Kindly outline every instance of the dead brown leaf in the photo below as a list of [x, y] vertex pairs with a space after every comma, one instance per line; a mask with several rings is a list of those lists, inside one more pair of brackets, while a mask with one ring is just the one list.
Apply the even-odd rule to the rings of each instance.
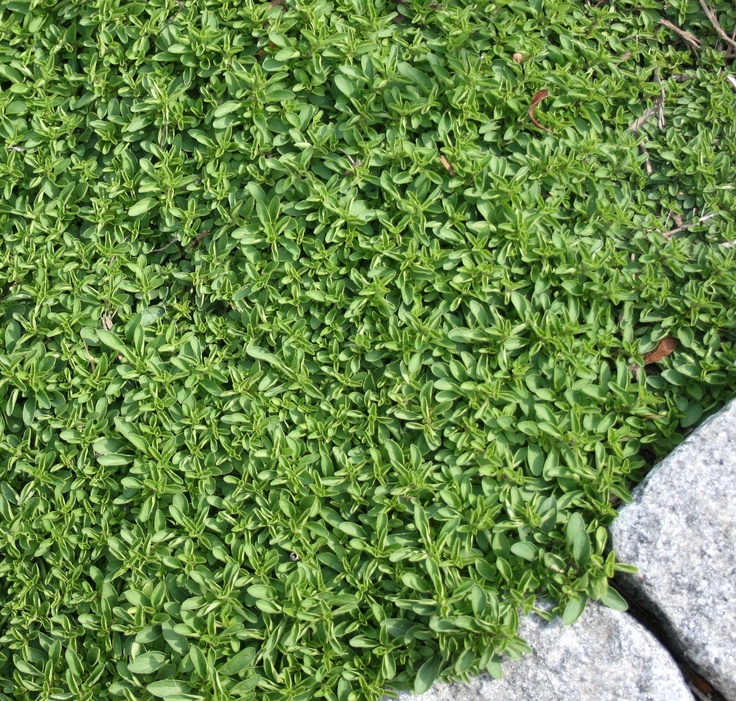
[[549, 91], [546, 89], [542, 89], [534, 94], [528, 112], [530, 118], [533, 124], [539, 128], [552, 133], [552, 130], [541, 124], [537, 120], [534, 115], [536, 107], [545, 99], [549, 96]]
[[690, 680], [693, 685], [700, 691], [706, 694], [710, 694], [714, 692], [714, 688], [704, 679], [698, 675], [691, 671]]
[[106, 312], [101, 316], [101, 321], [104, 329], [108, 330], [108, 331], [112, 330], [113, 326], [113, 320], [116, 312], [112, 313]]
[[643, 358], [645, 365], [658, 362], [669, 355], [677, 348], [679, 342], [675, 337], [668, 336], [661, 340], [655, 349], [645, 354]]

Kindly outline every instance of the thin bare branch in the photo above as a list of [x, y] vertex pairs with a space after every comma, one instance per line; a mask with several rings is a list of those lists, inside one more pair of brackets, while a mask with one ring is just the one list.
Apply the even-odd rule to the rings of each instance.
[[663, 233], [664, 238], [667, 239], [671, 238], [674, 235], [713, 218], [719, 215], [715, 212], [714, 214], [710, 214], [693, 221], [687, 224], [678, 227], [669, 231]]
[[446, 157], [440, 154], [439, 158], [443, 166], [447, 171], [453, 178], [456, 174], [452, 166]]
[[729, 36], [720, 24], [715, 13], [705, 0], [700, 0], [700, 4], [703, 10], [719, 36], [728, 44], [732, 47], [736, 49], [736, 41]]
[[629, 126], [629, 129], [634, 132], [638, 132], [649, 120], [654, 114], [659, 114], [662, 97], [659, 96], [654, 98], [652, 106], [647, 109], [640, 118], [639, 118]]
[[701, 46], [701, 42], [695, 35], [680, 28], [668, 20], [661, 18], [659, 21], [660, 24], [668, 28], [677, 34], [687, 42], [696, 51], [700, 50]]
[[655, 70], [655, 78], [657, 83], [660, 84], [660, 98], [658, 104], [658, 126], [661, 132], [665, 129], [666, 124], [665, 120], [664, 107], [666, 96], [664, 85], [662, 83], [658, 70]]
[[164, 246], [156, 249], [153, 249], [152, 252], [153, 253], [161, 252], [167, 249], [172, 245], [177, 242], [179, 240], [175, 237], [168, 243]]
[[190, 250], [194, 249], [207, 234], [210, 233], [210, 230], [205, 230], [196, 236], [188, 245], [187, 249]]
[[94, 374], [96, 371], [96, 366], [94, 358], [90, 352], [85, 340], [83, 339], [82, 339], [88, 358], [89, 361], [91, 365], [92, 371]]
[[653, 169], [648, 150], [646, 148], [643, 143], [640, 143], [639, 146], [640, 149], [646, 158], [645, 163], [646, 170], [649, 175], [653, 174]]

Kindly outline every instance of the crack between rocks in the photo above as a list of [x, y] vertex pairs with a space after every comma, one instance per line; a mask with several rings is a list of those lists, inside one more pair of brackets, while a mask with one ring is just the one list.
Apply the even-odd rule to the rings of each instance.
[[612, 583], [613, 587], [625, 600], [629, 607], [627, 613], [633, 617], [638, 623], [648, 630], [670, 655], [677, 665], [695, 701], [729, 701], [716, 690], [710, 682], [699, 675], [683, 658], [681, 653], [672, 642], [671, 635], [667, 632], [666, 627], [652, 610], [653, 606], [634, 597], [622, 583], [619, 577], [615, 577]]

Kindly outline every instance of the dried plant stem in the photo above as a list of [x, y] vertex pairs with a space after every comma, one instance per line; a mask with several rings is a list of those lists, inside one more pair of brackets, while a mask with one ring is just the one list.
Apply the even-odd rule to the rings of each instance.
[[645, 164], [647, 173], [650, 175], [653, 173], [653, 169], [648, 150], [646, 148], [643, 143], [640, 143], [639, 146], [640, 149], [646, 157]]
[[443, 166], [453, 178], [456, 174], [452, 166], [446, 157], [440, 154], [440, 160]]
[[670, 29], [684, 39], [694, 50], [698, 51], [701, 47], [701, 42], [695, 35], [680, 28], [668, 20], [662, 18], [659, 21], [660, 24]]
[[672, 236], [699, 224], [718, 216], [717, 213], [713, 213], [700, 218], [687, 224], [678, 227], [669, 231], [663, 233], [664, 238], [668, 240]]
[[89, 361], [91, 365], [92, 371], [94, 374], [96, 371], [96, 366], [94, 358], [90, 352], [85, 340], [83, 339], [82, 339], [88, 358]]
[[168, 243], [164, 246], [156, 249], [153, 249], [152, 252], [153, 253], [161, 252], [167, 249], [172, 245], [178, 241], [179, 240], [175, 237]]
[[705, 0], [700, 0], [700, 4], [703, 10], [719, 36], [728, 44], [733, 48], [736, 48], [736, 41], [729, 36], [720, 24], [714, 11], [710, 7]]
[[664, 107], [666, 96], [665, 89], [662, 84], [660, 75], [658, 70], [655, 70], [655, 79], [658, 84], [660, 84], [660, 98], [657, 105], [658, 111], [658, 126], [661, 132], [665, 129], [666, 124], [665, 120]]
[[656, 103], [660, 99], [655, 97], [655, 104], [651, 107], [647, 108], [641, 117], [639, 118], [629, 126], [629, 129], [634, 132], [638, 132], [658, 110]]

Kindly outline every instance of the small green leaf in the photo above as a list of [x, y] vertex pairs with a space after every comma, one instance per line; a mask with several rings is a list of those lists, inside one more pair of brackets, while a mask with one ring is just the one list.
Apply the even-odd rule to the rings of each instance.
[[562, 620], [565, 625], [570, 625], [576, 621], [582, 614], [586, 606], [587, 598], [585, 595], [580, 595], [575, 597], [571, 597], [568, 601], [563, 612]]
[[496, 565], [503, 578], [508, 582], [512, 581], [513, 577], [513, 571], [508, 561], [503, 558], [499, 557], [496, 560]]
[[566, 528], [566, 539], [567, 545], [575, 561], [580, 567], [584, 567], [587, 563], [589, 559], [591, 551], [590, 539], [585, 528], [585, 524], [579, 512], [574, 512], [569, 519]]
[[162, 626], [162, 631], [164, 639], [172, 650], [178, 654], [183, 655], [187, 653], [189, 648], [189, 644], [187, 638], [174, 630], [166, 624]]
[[237, 101], [227, 101], [221, 105], [214, 111], [213, 115], [215, 118], [219, 118], [231, 113], [240, 108], [241, 103]]
[[352, 97], [356, 90], [355, 84], [347, 77], [343, 75], [337, 75], [334, 80], [336, 86], [342, 93], [348, 97]]
[[418, 695], [424, 693], [430, 689], [432, 685], [438, 677], [441, 666], [441, 658], [436, 656], [423, 663], [417, 674], [414, 685], [414, 694]]
[[168, 698], [182, 694], [186, 694], [190, 691], [190, 687], [184, 681], [169, 679], [154, 682], [147, 685], [146, 689], [149, 693], [158, 698]]
[[245, 648], [234, 655], [221, 667], [217, 671], [224, 676], [233, 676], [249, 670], [256, 655], [256, 650], [253, 648]]
[[140, 200], [134, 205], [130, 208], [128, 212], [129, 216], [134, 217], [138, 217], [144, 214], [152, 209], [156, 205], [156, 201], [151, 198], [145, 198]]
[[275, 597], [276, 593], [272, 587], [264, 585], [251, 585], [247, 590], [250, 595], [257, 599], [272, 599]]
[[20, 338], [21, 338], [22, 332], [20, 324], [13, 320], [7, 323], [4, 336], [5, 340], [6, 350], [8, 353], [12, 353]]
[[189, 651], [189, 656], [197, 675], [202, 679], [206, 679], [208, 672], [208, 666], [206, 658], [201, 649], [196, 645], [191, 645]]
[[133, 661], [128, 664], [128, 670], [134, 674], [151, 674], [163, 666], [167, 661], [167, 656], [160, 652], [150, 651], [152, 652], [146, 652], [140, 655]]
[[109, 331], [102, 329], [97, 329], [97, 335], [100, 341], [117, 353], [124, 356], [125, 358], [129, 358], [130, 354], [128, 349], [122, 342], [119, 337]]
[[251, 357], [257, 360], [261, 360], [274, 365], [279, 365], [280, 363], [279, 359], [272, 353], [264, 349], [257, 346], [250, 346], [246, 348], [246, 353]]
[[537, 556], [537, 548], [532, 543], [526, 542], [520, 542], [512, 545], [510, 549], [512, 553], [523, 559], [530, 561], [534, 561]]
[[65, 658], [69, 669], [73, 676], [78, 677], [82, 677], [84, 673], [84, 668], [78, 654], [72, 649], [68, 647], [65, 651]]
[[542, 475], [545, 459], [542, 449], [536, 444], [530, 444], [527, 449], [527, 461], [530, 471], [534, 476], [538, 476]]
[[612, 609], [619, 611], [624, 611], [628, 610], [628, 604], [619, 593], [619, 592], [609, 585], [607, 594], [600, 599], [603, 604]]
[[142, 452], [147, 453], [148, 445], [145, 439], [136, 432], [132, 425], [119, 417], [115, 417], [115, 425], [118, 431], [135, 447]]
[[351, 522], [346, 521], [341, 523], [338, 527], [341, 531], [353, 537], [358, 538], [366, 538], [366, 535], [364, 531], [358, 524]]

